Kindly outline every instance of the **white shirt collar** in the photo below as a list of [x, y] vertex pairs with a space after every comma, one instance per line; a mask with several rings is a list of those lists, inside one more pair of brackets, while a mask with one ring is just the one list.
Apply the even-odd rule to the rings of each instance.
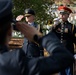
[[34, 22], [29, 23], [31, 22], [29, 22], [28, 23], [30, 26], [34, 26]]

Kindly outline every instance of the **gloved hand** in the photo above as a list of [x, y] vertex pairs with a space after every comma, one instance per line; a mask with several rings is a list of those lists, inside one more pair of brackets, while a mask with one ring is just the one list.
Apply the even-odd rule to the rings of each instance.
[[24, 15], [20, 15], [16, 17], [16, 21], [21, 21], [24, 17]]
[[56, 18], [53, 20], [54, 22], [53, 26], [56, 27], [60, 22], [60, 20], [59, 22], [60, 18]]

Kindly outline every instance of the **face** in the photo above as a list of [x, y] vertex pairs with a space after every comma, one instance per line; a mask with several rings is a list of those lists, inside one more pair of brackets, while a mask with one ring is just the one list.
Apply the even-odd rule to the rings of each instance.
[[30, 15], [25, 17], [27, 23], [28, 22], [34, 22], [35, 16], [34, 15]]
[[59, 16], [62, 20], [63, 21], [67, 21], [67, 20], [69, 16], [69, 14], [65, 13], [60, 13]]

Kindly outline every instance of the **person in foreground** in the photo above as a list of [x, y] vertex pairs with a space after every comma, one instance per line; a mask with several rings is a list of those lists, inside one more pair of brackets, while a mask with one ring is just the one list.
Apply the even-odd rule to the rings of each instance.
[[[49, 75], [59, 72], [64, 69], [71, 65], [72, 65], [73, 61], [74, 63], [74, 58], [72, 54], [67, 50], [66, 49], [59, 41], [54, 33], [51, 32], [47, 35], [42, 37], [40, 33], [35, 28], [30, 26], [25, 23], [19, 22], [16, 23], [16, 27], [24, 34], [27, 39], [34, 42], [39, 43], [39, 45], [41, 45], [46, 48], [46, 49], [50, 54], [50, 56], [48, 57], [43, 57], [31, 58], [27, 57], [23, 51], [24, 50], [16, 50], [10, 51], [9, 46], [9, 44], [8, 44], [11, 38], [12, 34], [12, 29], [11, 22], [13, 18], [12, 9], [12, 0], [0, 0], [0, 75]], [[31, 33], [32, 32], [34, 33]]]

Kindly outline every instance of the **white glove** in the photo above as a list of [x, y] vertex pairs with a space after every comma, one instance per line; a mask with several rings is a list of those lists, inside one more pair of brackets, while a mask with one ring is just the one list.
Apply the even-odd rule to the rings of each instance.
[[20, 15], [16, 17], [17, 22], [18, 21], [21, 21], [24, 17], [24, 15]]

